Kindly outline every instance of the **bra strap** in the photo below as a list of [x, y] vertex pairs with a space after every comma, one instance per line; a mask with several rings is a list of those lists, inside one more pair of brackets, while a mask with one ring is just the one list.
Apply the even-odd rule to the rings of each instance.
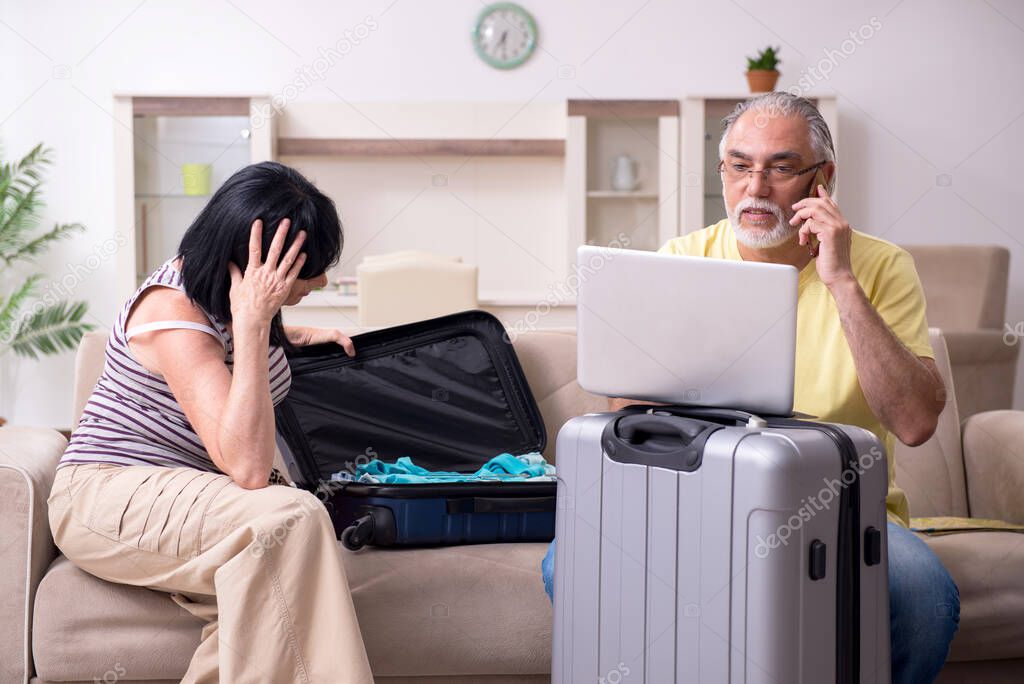
[[126, 341], [130, 340], [133, 335], [157, 330], [172, 329], [190, 329], [205, 332], [217, 338], [223, 345], [224, 341], [220, 333], [211, 327], [206, 325], [184, 320], [171, 320], [167, 321], [159, 321], [133, 326], [125, 331], [125, 337]]

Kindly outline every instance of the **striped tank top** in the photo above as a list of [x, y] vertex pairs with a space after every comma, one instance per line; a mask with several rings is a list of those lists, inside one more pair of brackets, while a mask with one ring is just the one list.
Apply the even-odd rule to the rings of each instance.
[[[104, 368], [57, 467], [73, 464], [102, 462], [120, 465], [152, 465], [174, 467], [188, 466], [206, 471], [219, 472], [162, 376], [147, 369], [137, 360], [126, 341], [125, 323], [132, 306], [143, 291], [152, 286], [167, 286], [184, 291], [182, 276], [173, 264], [176, 257], [172, 257], [155, 270], [126, 302], [115, 322], [106, 344]], [[270, 346], [268, 355], [269, 377], [272, 401], [276, 405], [287, 395], [291, 380], [290, 370], [282, 347]], [[177, 321], [173, 328], [185, 327], [202, 330], [217, 337], [223, 343], [226, 353], [225, 362], [230, 372], [233, 367], [233, 339], [227, 327], [208, 314], [213, 327]], [[139, 332], [158, 326], [137, 326]]]

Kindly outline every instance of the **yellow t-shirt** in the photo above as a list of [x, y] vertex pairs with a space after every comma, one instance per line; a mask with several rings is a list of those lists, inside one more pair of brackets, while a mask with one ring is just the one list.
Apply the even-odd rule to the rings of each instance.
[[[814, 259], [799, 274], [798, 291], [794, 410], [818, 417], [821, 421], [857, 425], [875, 433], [886, 448], [888, 463], [888, 482], [887, 507], [890, 519], [908, 526], [909, 510], [905, 494], [895, 486], [894, 435], [886, 430], [871, 410], [860, 388], [852, 355], [845, 337], [834, 299], [818, 276]], [[854, 274], [872, 305], [905, 346], [918, 357], [934, 358], [928, 335], [923, 291], [911, 255], [892, 243], [854, 230], [852, 238], [851, 257]], [[735, 235], [727, 218], [707, 228], [670, 240], [660, 249], [659, 253], [741, 260]]]

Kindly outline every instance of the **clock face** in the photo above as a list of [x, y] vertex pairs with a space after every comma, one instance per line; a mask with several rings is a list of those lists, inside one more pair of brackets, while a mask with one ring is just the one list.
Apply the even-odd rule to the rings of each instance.
[[473, 31], [473, 42], [478, 55], [486, 62], [496, 68], [509, 69], [520, 65], [531, 55], [536, 45], [537, 29], [532, 16], [524, 9], [516, 4], [503, 2], [487, 6], [480, 14]]

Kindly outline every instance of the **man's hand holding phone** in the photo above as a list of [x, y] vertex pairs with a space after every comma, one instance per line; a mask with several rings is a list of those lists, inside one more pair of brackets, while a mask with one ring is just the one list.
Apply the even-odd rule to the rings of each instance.
[[850, 257], [852, 229], [840, 211], [838, 205], [829, 195], [825, 189], [825, 182], [820, 170], [816, 174], [810, 195], [792, 205], [795, 214], [790, 220], [790, 224], [795, 226], [803, 221], [798, 234], [799, 244], [807, 245], [816, 261], [816, 268], [819, 276], [824, 284], [831, 289], [834, 285], [849, 281], [855, 281]]
[[[806, 195], [809, 198], [818, 198], [818, 186], [827, 186], [827, 182], [822, 171], [819, 167], [815, 172], [813, 181]], [[819, 246], [817, 238], [811, 235], [807, 243], [812, 258], [818, 257]]]

